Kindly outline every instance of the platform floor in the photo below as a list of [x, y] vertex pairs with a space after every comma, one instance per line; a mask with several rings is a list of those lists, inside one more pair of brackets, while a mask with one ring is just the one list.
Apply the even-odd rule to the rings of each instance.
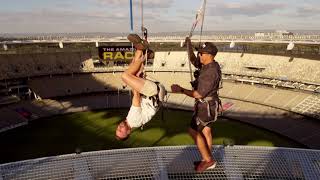
[[159, 179], [163, 180], [170, 179], [306, 179], [315, 180], [320, 178], [320, 150], [261, 147], [239, 146], [214, 146], [213, 153], [214, 157], [218, 163], [215, 169], [206, 171], [202, 173], [195, 173], [192, 161], [199, 160], [199, 154], [195, 146], [171, 146], [165, 147], [136, 148], [88, 152], [43, 158], [11, 163], [0, 165], [0, 180], [13, 179]]

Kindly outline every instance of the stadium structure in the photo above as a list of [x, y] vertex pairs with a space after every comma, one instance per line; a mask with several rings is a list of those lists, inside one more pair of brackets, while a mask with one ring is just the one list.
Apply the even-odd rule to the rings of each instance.
[[[296, 41], [293, 48], [288, 48], [290, 39], [276, 41], [258, 40], [234, 40], [226, 38], [217, 40], [205, 36], [202, 41], [213, 41], [220, 51], [216, 58], [222, 69], [223, 77], [223, 87], [219, 93], [224, 106], [232, 106], [224, 112], [223, 116], [281, 134], [311, 149], [276, 148], [241, 146], [214, 146], [213, 153], [218, 163], [217, 168], [201, 173], [195, 173], [190, 164], [199, 157], [196, 148], [192, 146], [137, 148], [91, 152], [58, 156], [8, 163], [0, 165], [0, 179], [319, 179], [320, 175], [320, 55], [320, 42]], [[98, 46], [118, 46], [129, 45], [124, 38], [115, 38], [110, 41], [89, 40], [80, 42], [60, 41], [23, 42], [4, 42], [0, 54], [0, 86], [1, 90], [0, 103], [0, 132], [27, 125], [30, 121], [56, 115], [100, 109], [130, 107], [130, 90], [121, 83], [121, 73], [127, 68], [128, 60], [107, 61], [98, 56]], [[187, 88], [191, 89], [187, 54], [184, 48], [180, 46], [183, 37], [166, 38], [157, 37], [150, 40], [151, 48], [156, 51], [154, 59], [148, 60], [146, 70], [148, 77], [159, 80], [169, 91], [171, 84], [178, 83]], [[194, 100], [185, 96], [168, 92], [166, 107], [192, 111]]]

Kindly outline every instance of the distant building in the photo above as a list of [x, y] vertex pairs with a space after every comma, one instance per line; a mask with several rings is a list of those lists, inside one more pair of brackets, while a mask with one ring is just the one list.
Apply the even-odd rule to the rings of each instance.
[[263, 32], [256, 32], [255, 35], [256, 38], [266, 37], [266, 34]]
[[284, 30], [277, 30], [276, 33], [278, 36], [292, 36], [295, 35], [291, 32]]

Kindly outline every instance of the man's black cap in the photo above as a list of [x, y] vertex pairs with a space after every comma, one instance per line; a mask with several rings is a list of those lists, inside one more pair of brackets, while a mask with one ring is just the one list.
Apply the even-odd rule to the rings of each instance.
[[214, 56], [217, 54], [218, 50], [217, 48], [213, 43], [209, 42], [205, 42], [200, 48], [196, 48], [197, 51], [201, 53], [205, 53], [212, 54]]

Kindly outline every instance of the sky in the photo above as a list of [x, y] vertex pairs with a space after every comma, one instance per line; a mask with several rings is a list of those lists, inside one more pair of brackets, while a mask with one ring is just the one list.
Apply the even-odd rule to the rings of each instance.
[[[63, 33], [86, 32], [130, 32], [129, 4], [129, 0], [0, 0], [0, 33]], [[204, 31], [225, 31], [248, 30], [320, 30], [320, 0], [271, 0], [265, 1], [259, 0], [207, 0], [206, 10], [204, 24]], [[197, 11], [200, 7], [203, 0], [143, 0], [144, 8], [144, 23], [150, 32], [166, 32], [189, 31], [194, 20]], [[141, 0], [133, 0], [134, 28], [137, 33], [141, 25], [140, 4]]]

